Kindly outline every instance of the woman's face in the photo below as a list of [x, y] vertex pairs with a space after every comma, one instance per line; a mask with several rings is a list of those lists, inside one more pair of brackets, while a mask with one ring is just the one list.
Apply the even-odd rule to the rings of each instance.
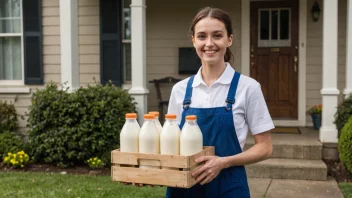
[[206, 17], [199, 21], [195, 26], [194, 30], [194, 34], [192, 37], [192, 41], [198, 55], [201, 59], [203, 63], [211, 64], [211, 65], [215, 64], [219, 64], [224, 62], [224, 57], [226, 50], [226, 48], [232, 45], [232, 35], [228, 36], [224, 23], [214, 18]]

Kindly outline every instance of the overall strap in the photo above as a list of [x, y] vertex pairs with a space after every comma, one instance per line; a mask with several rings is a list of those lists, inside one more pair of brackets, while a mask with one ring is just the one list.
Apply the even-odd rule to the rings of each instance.
[[183, 107], [184, 109], [188, 109], [191, 103], [192, 92], [193, 88], [192, 87], [193, 81], [195, 76], [193, 76], [195, 75], [191, 76], [187, 84], [186, 92], [185, 97], [183, 103]]
[[232, 108], [232, 106], [235, 102], [235, 96], [239, 80], [241, 74], [240, 73], [236, 71], [231, 82], [231, 83], [228, 94], [226, 101], [227, 105], [226, 106], [226, 110], [231, 110]]

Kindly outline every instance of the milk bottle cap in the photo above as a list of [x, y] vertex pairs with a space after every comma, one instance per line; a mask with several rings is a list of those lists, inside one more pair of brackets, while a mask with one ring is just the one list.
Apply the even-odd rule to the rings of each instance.
[[137, 118], [137, 114], [135, 113], [126, 113], [125, 116], [126, 120], [128, 117], [129, 119], [136, 118]]
[[186, 120], [197, 120], [197, 116], [195, 115], [188, 115], [190, 116], [186, 116]]
[[165, 117], [165, 119], [176, 119], [176, 114], [166, 114]]
[[145, 114], [144, 117], [144, 119], [155, 119], [155, 115], [151, 114]]
[[159, 116], [159, 112], [157, 111], [152, 111], [148, 113], [154, 115], [156, 116]]

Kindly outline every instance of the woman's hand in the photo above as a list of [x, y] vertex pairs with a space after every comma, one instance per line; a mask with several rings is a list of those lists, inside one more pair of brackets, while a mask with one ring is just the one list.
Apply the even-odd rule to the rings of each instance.
[[199, 184], [203, 185], [212, 181], [220, 172], [225, 166], [225, 159], [217, 156], [202, 156], [194, 160], [197, 162], [195, 163], [200, 163], [204, 162], [204, 165], [198, 167], [192, 171], [192, 177], [196, 178], [197, 183], [201, 181], [201, 183]]

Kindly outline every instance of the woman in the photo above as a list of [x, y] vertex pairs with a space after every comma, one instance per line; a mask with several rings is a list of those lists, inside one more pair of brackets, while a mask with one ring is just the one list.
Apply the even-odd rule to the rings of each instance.
[[[220, 9], [207, 7], [201, 10], [195, 17], [191, 26], [192, 41], [197, 53], [201, 60], [202, 65], [197, 74], [178, 83], [173, 87], [169, 103], [168, 113], [176, 114], [181, 128], [185, 122], [185, 115], [197, 115], [197, 122], [203, 134], [203, 146], [215, 146], [215, 156], [207, 156], [198, 158], [195, 162], [204, 164], [192, 172], [192, 176], [200, 183], [189, 189], [171, 188], [167, 189], [166, 197], [236, 197], [245, 198], [250, 196], [244, 165], [258, 162], [268, 158], [272, 152], [270, 131], [274, 126], [266, 105], [259, 83], [252, 78], [242, 75], [234, 70], [229, 63], [233, 56], [229, 48], [233, 41], [233, 33], [231, 20], [227, 13]], [[246, 152], [242, 151], [249, 129], [253, 135], [256, 144]]]

